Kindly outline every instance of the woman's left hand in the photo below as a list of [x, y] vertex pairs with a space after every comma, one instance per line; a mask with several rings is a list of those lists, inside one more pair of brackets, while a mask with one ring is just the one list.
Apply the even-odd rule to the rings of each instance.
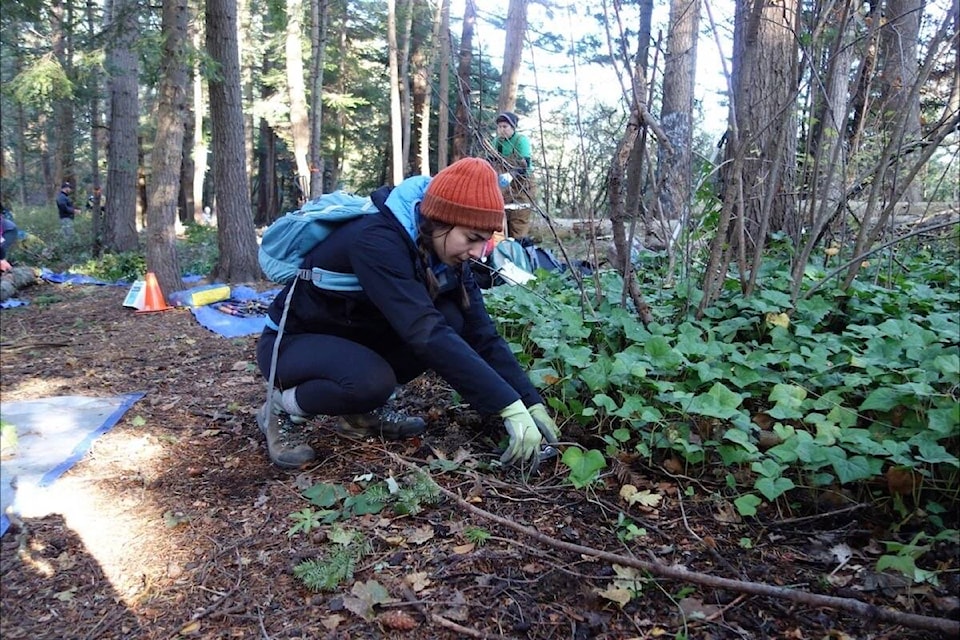
[[561, 433], [559, 428], [547, 412], [542, 403], [538, 403], [528, 408], [528, 410], [543, 438], [550, 444], [558, 444]]

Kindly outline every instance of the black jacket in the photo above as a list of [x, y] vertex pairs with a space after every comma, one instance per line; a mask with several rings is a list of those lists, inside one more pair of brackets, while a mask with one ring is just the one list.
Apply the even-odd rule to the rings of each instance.
[[[426, 268], [409, 233], [385, 204], [390, 188], [386, 186], [373, 194], [372, 199], [380, 211], [345, 223], [307, 255], [302, 266], [306, 268], [317, 267], [356, 275], [363, 288], [363, 292], [338, 292], [321, 289], [306, 281], [298, 281], [283, 333], [316, 333], [334, 335], [360, 343], [382, 353], [404, 343], [425, 368], [435, 371], [478, 411], [494, 414], [520, 398], [528, 406], [543, 401], [496, 328], [485, 308], [481, 293], [467, 264], [456, 270], [447, 268], [452, 283], [435, 300], [431, 300], [426, 283]], [[460, 334], [451, 326], [440, 309], [452, 303], [460, 308], [461, 282], [469, 298], [469, 307], [462, 311], [465, 322]], [[288, 288], [288, 284], [274, 301], [268, 313], [273, 323], [279, 324]]]

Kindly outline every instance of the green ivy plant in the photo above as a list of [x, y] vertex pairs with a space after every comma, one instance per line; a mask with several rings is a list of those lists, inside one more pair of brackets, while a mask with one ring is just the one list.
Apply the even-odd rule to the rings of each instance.
[[543, 273], [528, 287], [495, 287], [487, 293], [486, 302], [501, 331], [561, 421], [586, 428], [603, 443], [603, 450], [568, 447], [561, 458], [573, 486], [584, 489], [599, 479], [607, 457], [630, 451], [653, 463], [676, 456], [693, 475], [719, 464], [737, 472], [727, 490], [741, 516], [756, 517], [776, 501], [793, 502], [798, 492], [846, 487], [868, 495], [892, 466], [916, 473], [918, 508], [933, 528], [945, 525], [940, 515], [958, 507], [960, 464], [956, 452], [960, 436], [960, 306], [960, 271], [955, 254], [945, 259], [924, 251], [896, 257], [903, 272], [868, 270], [846, 290], [823, 283], [827, 269], [815, 264], [808, 267], [804, 284], [811, 294], [792, 295], [788, 263], [765, 257], [758, 280], [762, 285], [753, 296], [743, 297], [734, 283], [702, 317], [692, 315], [701, 294], [691, 285], [661, 288], [655, 264], [638, 270], [656, 321], [645, 327], [621, 301], [622, 281], [616, 272], [600, 272], [588, 309], [569, 275]]

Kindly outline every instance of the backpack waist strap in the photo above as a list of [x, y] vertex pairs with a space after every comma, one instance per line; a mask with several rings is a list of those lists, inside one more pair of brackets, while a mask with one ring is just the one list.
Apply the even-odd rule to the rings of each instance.
[[362, 287], [359, 282], [355, 274], [344, 273], [327, 270], [317, 267], [310, 269], [300, 269], [297, 273], [298, 278], [311, 281], [317, 287], [325, 290], [340, 291], [362, 291]]

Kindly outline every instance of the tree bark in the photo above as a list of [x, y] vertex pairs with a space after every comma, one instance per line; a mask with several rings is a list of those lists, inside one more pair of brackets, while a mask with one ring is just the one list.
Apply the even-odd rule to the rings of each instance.
[[[205, 206], [213, 203], [204, 202], [204, 187], [208, 164], [208, 150], [203, 131], [203, 116], [205, 112], [203, 94], [203, 79], [199, 59], [194, 65], [193, 71], [192, 88], [193, 135], [192, 142], [193, 171], [192, 190], [194, 205], [194, 220], [199, 224], [203, 224], [205, 220], [204, 211]], [[196, 26], [192, 35], [193, 46], [198, 51], [202, 48], [204, 36], [202, 23], [195, 22]]]
[[[74, 147], [74, 113], [72, 97], [64, 97], [56, 100], [53, 106], [54, 118], [54, 127], [51, 131], [55, 150], [55, 154], [53, 158], [55, 182], [52, 187], [57, 190], [60, 180], [69, 180], [74, 183], [76, 198], [83, 196], [83, 189], [76, 182], [76, 173]], [[54, 0], [51, 5], [51, 22], [52, 50], [64, 74], [69, 81], [73, 75], [72, 1]]]
[[[277, 180], [277, 134], [266, 117], [260, 116], [258, 128], [257, 163], [257, 177], [260, 187], [256, 189], [257, 199], [257, 205], [255, 209], [254, 220], [256, 226], [260, 227], [268, 225], [278, 217], [279, 207]], [[264, 52], [262, 62], [261, 75], [269, 74], [273, 69], [272, 56]], [[261, 98], [266, 101], [273, 91], [265, 84], [261, 89]]]
[[[92, 256], [99, 257], [102, 253], [103, 246], [102, 237], [103, 222], [101, 178], [99, 165], [101, 141], [100, 84], [98, 76], [94, 74], [89, 80], [90, 88], [89, 110], [90, 116], [90, 167], [93, 194], [91, 210], [91, 222]], [[93, 12], [93, 4], [89, 2], [86, 6], [87, 35], [92, 39], [96, 33], [96, 28]]]
[[738, 200], [743, 213], [737, 216], [728, 236], [717, 241], [727, 243], [737, 260], [743, 293], [748, 296], [754, 287], [767, 236], [771, 232], [784, 232], [798, 244], [800, 225], [796, 211], [795, 170], [796, 127], [794, 122], [797, 82], [797, 47], [795, 36], [798, 26], [798, 0], [786, 0], [774, 3], [767, 0], [738, 0], [736, 8], [732, 81], [736, 107], [734, 114], [738, 127], [741, 150], [728, 143], [727, 160], [732, 160], [738, 153], [742, 153], [741, 191], [735, 192], [729, 190], [736, 182], [726, 171], [724, 199]]
[[[692, 196], [692, 159], [694, 90], [700, 6], [700, 0], [671, 0], [669, 26], [663, 81], [662, 109], [660, 123], [672, 146], [672, 154], [662, 147], [658, 148], [658, 178], [660, 209], [664, 219], [660, 222], [679, 221], [682, 226], [689, 219]], [[669, 226], [659, 229], [655, 226], [654, 231], [669, 249], [672, 245]]]
[[388, 54], [391, 116], [390, 120], [391, 140], [391, 150], [390, 155], [392, 162], [391, 181], [395, 186], [403, 180], [404, 165], [402, 131], [402, 119], [399, 84], [399, 52], [397, 36], [397, 25], [396, 4], [395, 0], [388, 0], [387, 5]]
[[104, 248], [111, 252], [135, 251], [138, 247], [136, 222], [138, 191], [138, 125], [139, 111], [138, 88], [138, 64], [135, 48], [138, 31], [137, 16], [138, 8], [135, 0], [114, 0], [107, 52], [107, 68], [109, 75], [110, 115], [106, 196], [109, 202], [104, 220]]
[[303, 7], [302, 0], [286, 0], [286, 8], [287, 22], [285, 42], [285, 51], [287, 86], [290, 111], [291, 132], [297, 169], [297, 183], [302, 193], [300, 200], [304, 201], [309, 198], [310, 171], [307, 158], [310, 144], [310, 127], [307, 113], [301, 44]]
[[188, 12], [186, 0], [163, 0], [161, 33], [163, 39], [156, 136], [152, 152], [152, 173], [147, 186], [147, 227], [146, 260], [147, 270], [154, 273], [167, 301], [170, 294], [184, 287], [176, 251], [176, 233], [177, 207], [179, 199], [184, 135], [184, 115], [188, 82], [186, 55]]
[[450, 141], [449, 126], [449, 83], [451, 48], [449, 22], [450, 0], [441, 0], [441, 15], [439, 53], [440, 58], [439, 71], [439, 100], [437, 122], [437, 172], [448, 166]]
[[527, 27], [527, 14], [528, 0], [510, 0], [505, 28], [505, 39], [502, 70], [501, 75], [501, 86], [498, 107], [499, 111], [514, 111], [516, 106], [520, 67], [522, 59], [523, 45]]
[[209, 81], [211, 122], [214, 153], [214, 183], [217, 205], [219, 259], [211, 277], [228, 283], [257, 281], [262, 275], [257, 262], [257, 246], [254, 230], [245, 157], [245, 145], [241, 96], [236, 5], [233, 0], [207, 0], [205, 16], [207, 50], [212, 61], [218, 65], [219, 74]]
[[414, 6], [411, 0], [401, 0], [401, 4], [398, 18], [403, 17], [403, 34], [398, 47], [398, 85], [401, 111], [400, 115], [402, 148], [401, 153], [403, 159], [404, 177], [412, 172], [413, 159], [411, 158], [413, 115], [413, 79], [411, 75], [411, 65], [414, 49], [412, 39], [413, 26]]
[[470, 103], [471, 85], [470, 74], [472, 63], [472, 46], [476, 16], [476, 5], [474, 0], [466, 0], [460, 45], [458, 56], [457, 87], [457, 101], [451, 163], [469, 155], [469, 124], [472, 120], [470, 112]]
[[310, 140], [308, 162], [310, 170], [310, 181], [309, 190], [311, 197], [317, 197], [323, 192], [324, 162], [322, 152], [323, 89], [325, 54], [329, 31], [329, 0], [310, 0], [311, 12], [311, 66], [310, 81], [311, 85], [310, 96]]
[[[920, 106], [919, 93], [912, 91], [918, 77], [918, 50], [920, 35], [921, 0], [886, 0], [885, 23], [881, 29], [880, 71], [881, 97], [880, 106], [884, 127], [888, 135], [897, 128], [897, 120], [903, 120], [900, 137], [897, 143], [900, 150], [897, 155], [918, 142], [921, 138]], [[921, 200], [919, 184], [914, 183], [903, 189], [898, 183], [903, 181], [904, 171], [895, 170], [888, 172], [885, 189], [888, 200], [897, 190], [902, 192], [902, 200], [908, 204]]]

